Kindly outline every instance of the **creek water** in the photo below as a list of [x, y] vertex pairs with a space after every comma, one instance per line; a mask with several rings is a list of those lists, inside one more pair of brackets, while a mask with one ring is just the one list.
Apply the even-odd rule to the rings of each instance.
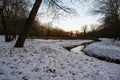
[[84, 45], [80, 45], [80, 46], [73, 48], [70, 50], [71, 52], [76, 53], [82, 52], [82, 51], [85, 46]]

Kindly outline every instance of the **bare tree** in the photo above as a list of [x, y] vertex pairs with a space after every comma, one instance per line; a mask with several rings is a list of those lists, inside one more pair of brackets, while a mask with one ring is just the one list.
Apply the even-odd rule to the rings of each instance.
[[107, 31], [105, 32], [109, 31], [109, 37], [120, 37], [120, 32], [119, 34], [120, 28], [120, 17], [119, 19], [120, 15], [120, 0], [94, 0], [98, 3], [96, 3], [94, 8], [92, 12], [94, 14], [101, 14], [105, 17], [102, 18], [103, 25], [105, 25], [102, 27], [105, 27], [101, 29], [103, 29]]
[[9, 33], [11, 40], [15, 38], [17, 31], [18, 30], [16, 30], [18, 26], [17, 22], [26, 18], [27, 18], [29, 10], [28, 12], [28, 5], [30, 4], [29, 1], [30, 0], [8, 0], [6, 5], [5, 8], [4, 14], [5, 14], [6, 19], [9, 30]]
[[90, 27], [91, 31], [90, 31], [92, 34], [93, 37], [95, 34], [96, 29], [96, 25], [92, 24], [91, 25]]
[[5, 37], [5, 41], [10, 42], [8, 41], [14, 40], [12, 39], [16, 37], [15, 36], [16, 32], [15, 34], [16, 28], [15, 30], [16, 26], [15, 28], [16, 24], [16, 22], [21, 19], [26, 17], [28, 12], [28, 7], [27, 9], [28, 3], [29, 0], [0, 0], [2, 3], [0, 3], [4, 6], [0, 7], [1, 11], [1, 15], [2, 21], [4, 28]]
[[4, 12], [3, 14], [6, 4], [7, 4], [7, 0], [0, 0], [0, 11], [2, 22], [2, 23], [4, 27], [5, 39], [6, 42], [9, 42], [8, 31], [8, 29], [5, 21]]
[[[54, 16], [59, 16], [59, 15], [64, 13], [62, 12], [69, 13], [75, 12], [74, 9], [70, 8], [66, 6], [64, 6], [63, 2], [64, 4], [63, 0], [59, 1], [61, 0], [35, 0], [34, 6], [33, 7], [27, 20], [25, 24], [22, 32], [19, 36], [17, 41], [15, 45], [15, 47], [23, 47], [25, 40], [31, 27], [32, 22], [33, 22], [38, 11], [39, 7], [41, 4], [42, 3], [43, 3], [48, 6], [50, 6], [48, 8], [49, 10], [47, 11], [50, 11], [54, 13]], [[58, 15], [57, 12], [60, 12]]]
[[23, 45], [27, 36], [30, 29], [30, 27], [32, 24], [38, 11], [40, 4], [41, 6], [42, 0], [36, 0], [34, 5], [27, 20], [25, 24], [22, 32], [19, 36], [17, 41], [15, 45], [15, 47], [23, 47]]
[[85, 26], [82, 26], [82, 30], [85, 37], [86, 35], [88, 26], [87, 25], [83, 25]]

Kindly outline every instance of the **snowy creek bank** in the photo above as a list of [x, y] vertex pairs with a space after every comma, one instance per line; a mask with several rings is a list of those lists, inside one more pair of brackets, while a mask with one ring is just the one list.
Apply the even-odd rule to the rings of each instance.
[[120, 41], [115, 40], [106, 38], [101, 39], [103, 38], [100, 38], [101, 41], [100, 42], [96, 42], [89, 45], [84, 48], [83, 51], [86, 55], [97, 58], [98, 59], [109, 62], [113, 63], [120, 64]]
[[[93, 57], [100, 60], [113, 63], [120, 64], [120, 59], [111, 58], [108, 56], [101, 56], [94, 53], [89, 52], [89, 50], [86, 51], [87, 46], [95, 42], [91, 42], [89, 43], [85, 43], [78, 46], [70, 47], [65, 48], [68, 50], [69, 50], [69, 51], [77, 54], [82, 52], [83, 53], [87, 55], [88, 56]], [[113, 50], [113, 54], [114, 56], [114, 52]], [[108, 43], [107, 40], [106, 42]], [[93, 48], [93, 50], [94, 50], [94, 49]]]

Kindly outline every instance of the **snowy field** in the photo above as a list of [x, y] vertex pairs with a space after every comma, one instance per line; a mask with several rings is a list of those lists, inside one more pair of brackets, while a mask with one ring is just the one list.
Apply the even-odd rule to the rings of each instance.
[[78, 54], [73, 53], [66, 50], [63, 47], [71, 46], [81, 44], [85, 42], [89, 42], [90, 41], [70, 40], [49, 40], [31, 39], [27, 39], [25, 43], [25, 47], [23, 48], [13, 48], [15, 41], [13, 41], [9, 43], [5, 43], [3, 39], [3, 36], [0, 36], [0, 80], [120, 80], [120, 65], [101, 61], [92, 57], [90, 57], [81, 52]]
[[120, 41], [115, 40], [111, 39], [106, 39], [104, 38], [99, 40], [101, 40], [101, 42], [97, 42], [89, 45], [83, 50], [87, 52], [87, 54], [88, 54], [92, 56], [92, 55], [96, 55], [100, 57], [104, 57], [112, 59], [116, 59], [120, 60]]

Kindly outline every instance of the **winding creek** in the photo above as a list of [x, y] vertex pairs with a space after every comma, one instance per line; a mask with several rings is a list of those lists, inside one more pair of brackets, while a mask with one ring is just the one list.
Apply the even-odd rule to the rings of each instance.
[[81, 46], [69, 47], [65, 48], [71, 52], [78, 54], [81, 52], [87, 55], [88, 56], [93, 57], [100, 60], [112, 63], [119, 64], [120, 64], [120, 60], [116, 59], [112, 59], [108, 57], [101, 56], [93, 55], [95, 54], [90, 55], [86, 52], [83, 50], [86, 46], [90, 44], [91, 43], [87, 43], [83, 44], [79, 45]]

